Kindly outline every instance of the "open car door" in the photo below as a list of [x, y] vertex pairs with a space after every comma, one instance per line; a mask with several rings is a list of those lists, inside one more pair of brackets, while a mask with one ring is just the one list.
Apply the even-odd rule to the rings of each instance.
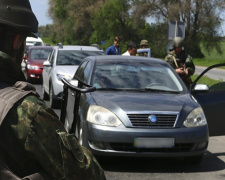
[[191, 87], [191, 93], [199, 103], [202, 107], [206, 116], [207, 122], [208, 122], [209, 132], [209, 136], [218, 136], [225, 135], [225, 81], [221, 80], [219, 80], [216, 82], [212, 84], [207, 84], [208, 90], [202, 90], [202, 92], [200, 87], [207, 87], [205, 86], [199, 86], [198, 90], [196, 90], [197, 84], [199, 85], [201, 80], [203, 76], [207, 76], [207, 74], [209, 71], [218, 67], [225, 67], [225, 63], [221, 63], [223, 64], [217, 64], [209, 67], [203, 71], [193, 83]]
[[145, 48], [143, 49], [138, 49], [137, 52], [137, 56], [151, 57], [151, 49], [149, 48]]

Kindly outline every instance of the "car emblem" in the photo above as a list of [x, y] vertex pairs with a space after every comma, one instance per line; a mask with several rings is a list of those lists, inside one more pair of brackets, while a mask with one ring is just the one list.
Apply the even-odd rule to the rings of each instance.
[[150, 115], [148, 118], [149, 122], [152, 123], [157, 123], [157, 119], [156, 115]]

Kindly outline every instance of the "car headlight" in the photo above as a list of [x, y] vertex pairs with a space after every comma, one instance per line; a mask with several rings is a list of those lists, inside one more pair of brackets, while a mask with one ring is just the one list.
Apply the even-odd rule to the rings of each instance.
[[116, 127], [122, 124], [122, 122], [120, 121], [116, 115], [107, 109], [103, 107], [94, 105], [91, 105], [88, 110], [87, 118], [87, 122], [88, 121], [92, 123], [100, 125], [111, 126]]
[[27, 66], [28, 69], [33, 70], [38, 70], [40, 68], [38, 66], [34, 66], [29, 64]]
[[61, 81], [63, 77], [64, 78], [68, 80], [71, 80], [72, 78], [72, 77], [68, 75], [58, 74], [57, 73], [57, 77], [59, 81]]
[[183, 124], [184, 126], [188, 127], [192, 127], [203, 126], [207, 124], [206, 118], [203, 111], [201, 107], [197, 107], [199, 108], [194, 109], [187, 117]]

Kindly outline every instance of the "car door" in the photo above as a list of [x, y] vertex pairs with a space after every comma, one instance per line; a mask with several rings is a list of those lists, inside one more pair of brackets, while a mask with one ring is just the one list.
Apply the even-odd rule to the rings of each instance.
[[140, 56], [151, 57], [151, 49], [150, 48], [147, 48], [143, 49], [138, 49], [137, 52], [137, 56]]
[[[212, 84], [208, 84], [209, 88], [209, 92], [203, 92], [193, 93], [193, 90], [192, 94], [202, 107], [206, 116], [209, 128], [209, 135], [212, 136], [216, 136], [225, 135], [225, 86], [225, 82], [221, 80], [219, 80]], [[211, 66], [202, 72], [198, 77], [193, 83], [192, 85], [192, 89], [193, 89], [194, 85], [199, 83], [201, 79], [209, 73], [209, 71], [218, 67], [225, 67], [225, 63], [221, 64], [219, 64]]]
[[55, 56], [56, 51], [54, 50], [53, 49], [47, 61], [49, 62], [49, 66], [44, 66], [43, 73], [42, 71], [43, 79], [43, 84], [45, 88], [46, 92], [49, 92], [49, 85], [50, 73], [54, 62]]

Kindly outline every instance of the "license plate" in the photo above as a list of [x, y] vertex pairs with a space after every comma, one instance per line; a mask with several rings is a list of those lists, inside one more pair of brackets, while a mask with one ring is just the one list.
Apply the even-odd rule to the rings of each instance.
[[174, 138], [135, 138], [134, 141], [134, 146], [138, 148], [170, 148], [174, 147]]

